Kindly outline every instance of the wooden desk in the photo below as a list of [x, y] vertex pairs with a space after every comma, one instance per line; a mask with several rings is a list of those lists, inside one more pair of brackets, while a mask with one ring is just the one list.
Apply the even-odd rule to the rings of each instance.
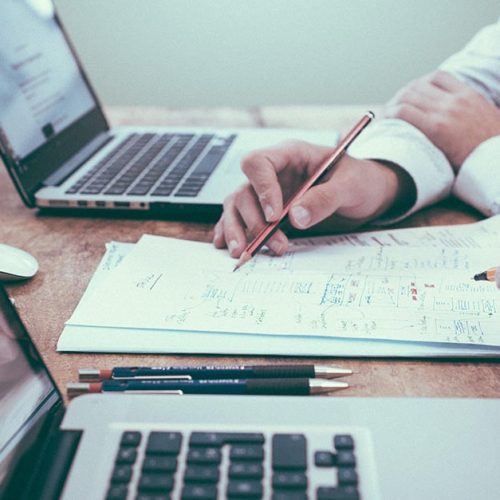
[[[0, 242], [20, 247], [35, 255], [40, 264], [40, 270], [36, 277], [27, 283], [7, 286], [8, 292], [15, 299], [17, 307], [36, 344], [64, 395], [66, 382], [76, 381], [78, 367], [110, 367], [118, 365], [208, 363], [247, 363], [289, 362], [287, 358], [224, 357], [152, 355], [116, 355], [62, 354], [56, 353], [56, 343], [65, 322], [78, 303], [103, 253], [105, 243], [111, 240], [135, 243], [143, 233], [148, 233], [209, 242], [212, 237], [212, 225], [152, 220], [81, 218], [39, 215], [36, 210], [25, 209], [2, 165], [0, 172]], [[452, 397], [498, 397], [500, 393], [500, 363], [493, 361], [435, 361], [376, 359], [331, 359], [337, 364], [352, 368], [356, 373], [348, 379], [355, 387], [336, 395], [341, 396], [429, 396]], [[231, 109], [226, 108], [179, 110], [148, 108], [115, 108], [107, 110], [112, 125], [125, 124], [234, 126], [243, 127], [253, 126], [328, 127], [346, 131], [366, 109], [365, 107], [279, 107], [273, 108]], [[404, 222], [401, 226], [413, 226], [472, 222], [481, 218], [473, 210], [452, 199], [437, 206], [424, 210]], [[330, 360], [301, 358], [300, 362], [314, 361], [323, 363]]]

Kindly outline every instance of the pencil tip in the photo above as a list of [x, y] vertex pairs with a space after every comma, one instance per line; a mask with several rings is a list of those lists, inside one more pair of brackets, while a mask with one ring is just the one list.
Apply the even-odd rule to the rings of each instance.
[[251, 254], [250, 254], [245, 251], [241, 254], [241, 255], [234, 269], [233, 268], [233, 272], [237, 271], [240, 268], [247, 262], [251, 259]]

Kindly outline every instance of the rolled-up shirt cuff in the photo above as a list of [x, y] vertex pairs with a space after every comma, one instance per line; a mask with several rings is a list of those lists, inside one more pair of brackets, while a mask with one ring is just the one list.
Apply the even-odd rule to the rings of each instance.
[[395, 119], [385, 119], [373, 124], [352, 144], [348, 151], [351, 156], [360, 159], [368, 159], [389, 162], [397, 165], [406, 171], [414, 181], [416, 190], [416, 201], [406, 212], [398, 214], [391, 213], [391, 217], [383, 217], [374, 222], [378, 224], [389, 224], [402, 219], [424, 207], [437, 202], [449, 195], [454, 179], [454, 173], [444, 154], [432, 144], [426, 136], [416, 128], [404, 121]]
[[453, 186], [453, 194], [467, 203], [473, 206], [485, 215], [490, 216], [500, 213], [500, 136], [495, 136], [485, 141], [475, 148], [462, 164]]

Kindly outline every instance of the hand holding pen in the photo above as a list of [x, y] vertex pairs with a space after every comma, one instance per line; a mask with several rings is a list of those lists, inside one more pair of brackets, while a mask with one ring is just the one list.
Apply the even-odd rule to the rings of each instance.
[[[240, 257], [247, 244], [247, 235], [251, 240], [269, 223], [281, 220], [285, 200], [289, 199], [336, 149], [300, 142], [290, 142], [277, 147], [257, 151], [247, 156], [241, 166], [250, 181], [227, 198], [224, 205], [224, 213], [214, 229], [214, 245], [218, 248], [228, 247], [232, 257]], [[358, 160], [344, 153], [330, 173], [306, 192], [289, 207], [288, 220], [292, 226], [298, 229], [306, 229], [321, 223], [321, 230], [350, 230], [378, 216], [402, 200], [411, 203], [413, 198], [407, 189], [406, 177], [395, 167], [369, 160]], [[282, 230], [278, 228], [266, 243], [275, 254], [280, 255], [287, 250], [288, 240]]]
[[310, 188], [316, 184], [321, 182], [342, 157], [346, 152], [349, 146], [371, 121], [374, 117], [373, 112], [368, 112], [362, 118], [340, 142], [334, 149], [307, 177], [288, 199], [284, 205], [278, 217], [274, 220], [267, 223], [247, 246], [241, 255], [235, 269], [236, 270], [243, 265], [249, 260], [258, 252], [277, 230], [279, 226], [285, 219], [288, 215], [292, 207], [297, 211], [296, 204], [306, 193]]

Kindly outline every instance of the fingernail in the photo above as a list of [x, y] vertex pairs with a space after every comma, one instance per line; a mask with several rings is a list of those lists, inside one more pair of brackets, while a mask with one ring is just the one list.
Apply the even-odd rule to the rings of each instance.
[[228, 249], [231, 255], [239, 248], [239, 245], [237, 241], [235, 240], [231, 240], [228, 244]]
[[296, 206], [291, 209], [291, 214], [293, 218], [298, 224], [301, 227], [307, 227], [311, 220], [311, 216], [309, 211], [302, 206], [298, 205], [300, 206]]
[[271, 221], [274, 215], [274, 211], [272, 207], [270, 205], [266, 205], [264, 209], [264, 214], [267, 222]]

